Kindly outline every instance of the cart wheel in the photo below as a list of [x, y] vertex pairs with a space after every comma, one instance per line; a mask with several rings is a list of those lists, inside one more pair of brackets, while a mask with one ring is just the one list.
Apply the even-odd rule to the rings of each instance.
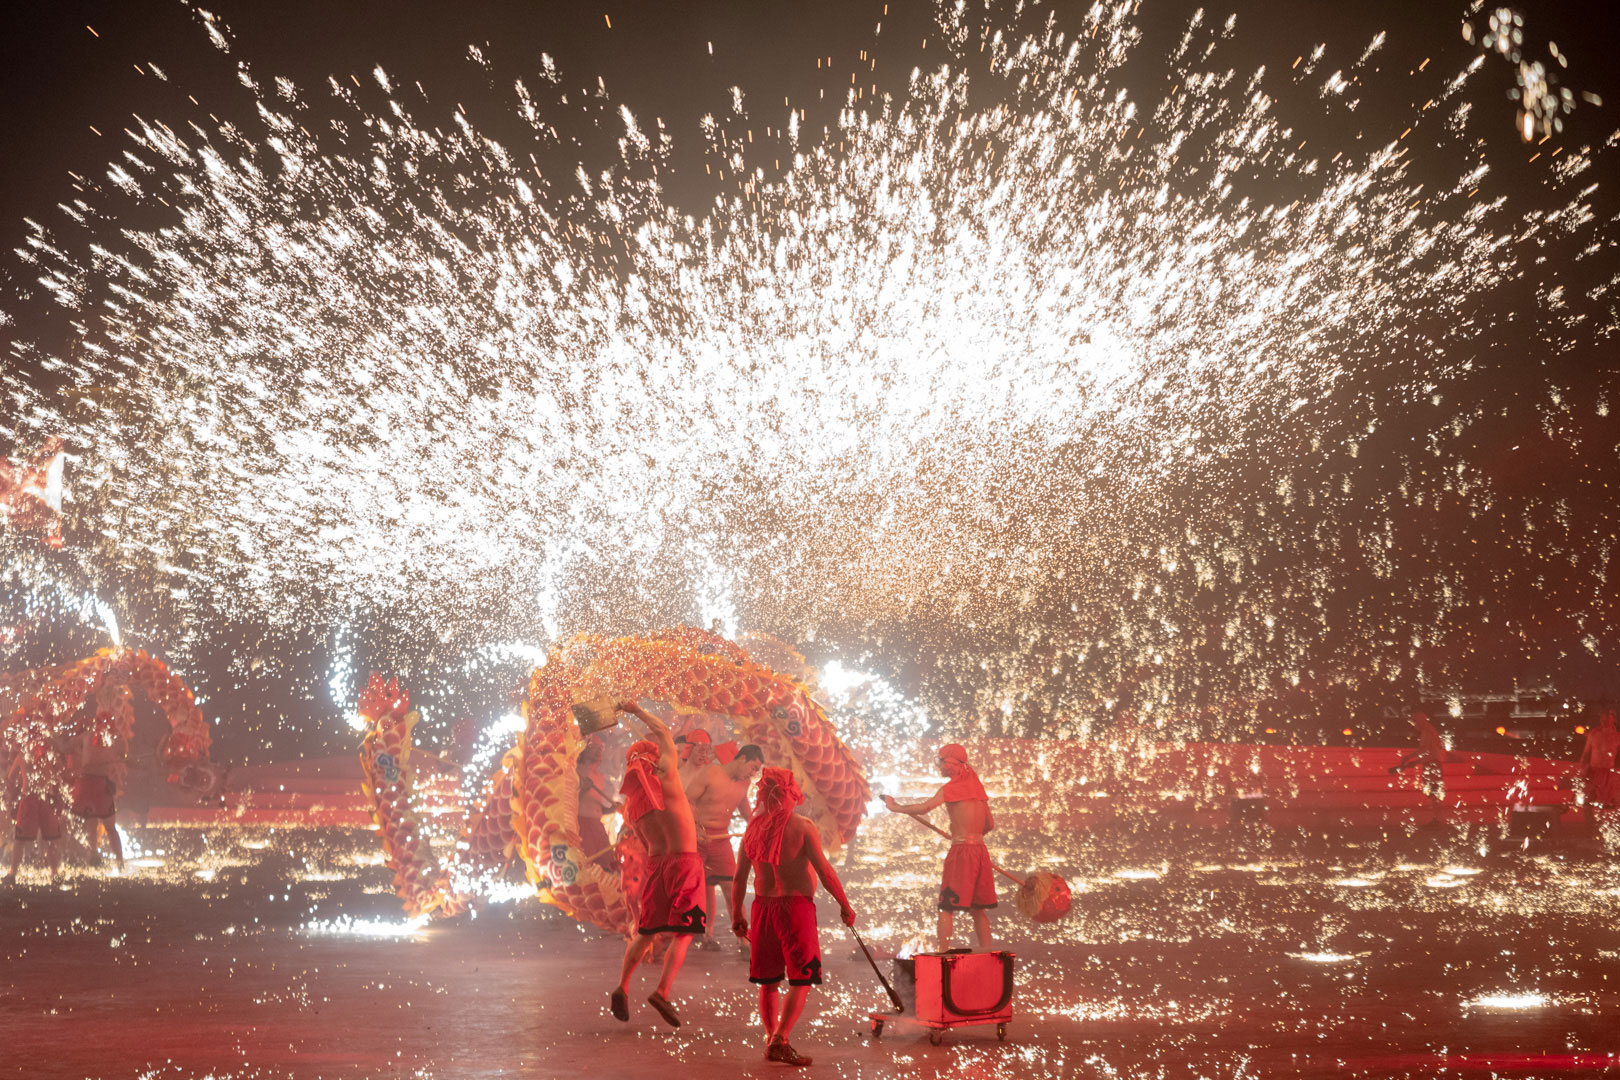
[[998, 1023], [996, 1030], [997, 1039], [1000, 1041], [1006, 1041], [1006, 1023]]
[[884, 1028], [884, 1024], [882, 1020], [873, 1020], [871, 1027], [871, 1035], [874, 1039], [881, 1038]]
[[928, 1037], [931, 1045], [937, 1046], [942, 1043], [945, 1033], [941, 1030], [931, 1030]]

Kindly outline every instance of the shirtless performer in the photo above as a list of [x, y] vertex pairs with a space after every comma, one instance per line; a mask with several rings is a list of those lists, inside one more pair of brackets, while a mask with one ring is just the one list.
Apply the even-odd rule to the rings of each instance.
[[578, 802], [577, 815], [582, 845], [603, 869], [612, 870], [617, 865], [611, 849], [612, 845], [602, 821], [603, 817], [619, 808], [618, 802], [608, 795], [601, 767], [603, 744], [600, 736], [592, 735], [585, 740], [585, 745], [576, 762], [578, 781]]
[[45, 845], [52, 885], [58, 881], [61, 853], [60, 801], [49, 778], [50, 771], [57, 764], [58, 756], [54, 742], [41, 741], [18, 752], [6, 777], [7, 785], [19, 794], [16, 811], [15, 834], [10, 865], [0, 884], [10, 885], [15, 882], [24, 851], [35, 839], [42, 839]]
[[1586, 732], [1585, 743], [1577, 763], [1577, 771], [1584, 781], [1583, 815], [1589, 824], [1594, 823], [1594, 809], [1620, 805], [1620, 779], [1615, 772], [1616, 752], [1620, 747], [1620, 731], [1617, 731], [1615, 712], [1611, 709], [1604, 713], [1599, 724]]
[[628, 987], [632, 974], [659, 934], [672, 935], [656, 990], [646, 999], [672, 1027], [682, 1023], [667, 997], [694, 935], [702, 934], [705, 927], [703, 862], [697, 851], [695, 822], [676, 765], [676, 749], [669, 729], [665, 723], [633, 702], [622, 702], [618, 708], [635, 716], [647, 727], [651, 739], [635, 743], [627, 750], [627, 766], [620, 792], [626, 800], [625, 817], [649, 853], [637, 933], [626, 945], [619, 984], [610, 997], [612, 1015], [620, 1021], [629, 1020]]
[[707, 731], [701, 728], [694, 728], [686, 733], [675, 737], [674, 741], [678, 751], [678, 768], [684, 785], [689, 788], [706, 767], [714, 761], [714, 749], [711, 737]]
[[713, 933], [717, 889], [725, 897], [728, 917], [734, 916], [729, 889], [735, 877], [737, 864], [729, 833], [733, 814], [740, 813], [746, 823], [752, 816], [746, 792], [763, 767], [763, 753], [759, 746], [751, 744], [740, 748], [728, 763], [712, 762], [699, 772], [687, 789], [698, 831], [698, 852], [703, 858], [705, 873], [705, 911], [710, 914], [709, 933], [697, 940], [698, 948], [718, 948]]
[[1391, 774], [1399, 773], [1415, 764], [1423, 763], [1423, 780], [1425, 791], [1430, 797], [1437, 799], [1442, 798], [1444, 789], [1443, 766], [1447, 761], [1456, 758], [1446, 748], [1439, 732], [1429, 720], [1426, 711], [1414, 708], [1411, 714], [1411, 721], [1419, 739], [1419, 749], [1403, 756], [1399, 763], [1388, 770]]
[[86, 821], [88, 843], [93, 857], [99, 854], [98, 833], [104, 828], [120, 874], [124, 869], [122, 843], [115, 823], [116, 807], [115, 802], [120, 780], [126, 768], [124, 741], [106, 725], [91, 723], [87, 730], [70, 741], [70, 760], [78, 775], [72, 795], [71, 812]]
[[948, 780], [929, 800], [906, 805], [885, 794], [882, 799], [889, 810], [920, 816], [944, 804], [949, 818], [952, 844], [945, 861], [939, 903], [937, 946], [940, 953], [950, 949], [956, 911], [970, 911], [980, 949], [989, 952], [992, 942], [988, 910], [998, 905], [994, 877], [983, 835], [995, 827], [985, 791], [975, 771], [967, 763], [966, 749], [957, 743], [941, 746], [937, 759], [938, 768]]
[[[790, 769], [764, 768], [760, 781], [754, 815], [747, 828], [730, 900], [733, 933], [751, 943], [750, 981], [760, 985], [760, 1015], [767, 1037], [766, 1061], [807, 1067], [813, 1060], [798, 1053], [787, 1041], [802, 1012], [810, 987], [822, 981], [814, 892], [818, 879], [839, 904], [842, 921], [853, 928], [857, 917], [834, 870], [823, 852], [817, 827], [808, 819], [793, 812], [804, 798]], [[748, 919], [740, 915], [750, 872], [756, 870], [755, 898]], [[785, 974], [790, 987], [778, 1010], [778, 986]]]

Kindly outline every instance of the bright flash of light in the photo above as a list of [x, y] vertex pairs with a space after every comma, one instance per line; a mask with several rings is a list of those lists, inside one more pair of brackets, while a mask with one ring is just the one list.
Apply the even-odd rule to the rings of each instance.
[[1345, 962], [1357, 958], [1357, 954], [1346, 954], [1331, 952], [1299, 952], [1287, 954], [1292, 957], [1314, 963], [1328, 964]]
[[1531, 992], [1530, 993], [1500, 994], [1485, 995], [1465, 1003], [1465, 1007], [1501, 1009], [1531, 1009], [1540, 1008], [1548, 1004], [1548, 999], [1543, 995]]
[[112, 607], [103, 601], [97, 600], [95, 604], [95, 610], [113, 643], [115, 647], [122, 645], [122, 639], [120, 634], [118, 618]]
[[394, 921], [367, 919], [357, 919], [346, 916], [331, 920], [315, 920], [305, 923], [302, 928], [305, 935], [397, 939], [409, 939], [419, 937], [426, 933], [428, 919], [424, 917], [403, 921]]

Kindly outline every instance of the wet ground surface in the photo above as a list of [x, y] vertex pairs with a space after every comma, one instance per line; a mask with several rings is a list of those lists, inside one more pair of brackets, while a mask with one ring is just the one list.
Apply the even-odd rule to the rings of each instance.
[[[1620, 868], [1593, 843], [1532, 852], [1439, 835], [1306, 843], [1206, 834], [1100, 838], [1058, 859], [1003, 847], [1004, 860], [1018, 869], [1044, 862], [1076, 887], [1075, 911], [1061, 923], [1036, 927], [1005, 906], [997, 925], [1018, 957], [1018, 995], [1005, 1044], [987, 1027], [960, 1029], [936, 1047], [920, 1032], [890, 1028], [874, 1042], [864, 1014], [887, 1004], [882, 989], [822, 903], [826, 985], [814, 995], [794, 1042], [817, 1059], [807, 1076], [958, 1077], [1579, 1076], [1620, 1066]], [[687, 1024], [671, 1031], [639, 999], [630, 1025], [617, 1024], [605, 1010], [620, 951], [618, 942], [531, 900], [494, 905], [476, 919], [413, 929], [405, 924], [365, 835], [237, 834], [206, 847], [194, 833], [136, 833], [149, 852], [120, 880], [76, 870], [55, 890], [36, 871], [0, 898], [0, 1075], [23, 1077], [756, 1077], [792, 1072], [763, 1062], [745, 964], [734, 949], [692, 953], [676, 994]], [[941, 851], [896, 825], [875, 828], [846, 879], [871, 944], [891, 954], [932, 927], [931, 880]]]

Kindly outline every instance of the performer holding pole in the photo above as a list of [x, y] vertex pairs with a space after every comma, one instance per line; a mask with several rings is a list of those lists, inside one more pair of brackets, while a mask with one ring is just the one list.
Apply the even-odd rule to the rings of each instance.
[[606, 781], [600, 769], [604, 750], [601, 736], [592, 735], [585, 738], [585, 745], [576, 762], [578, 781], [577, 817], [582, 844], [585, 850], [592, 853], [605, 868], [612, 869], [617, 865], [602, 817], [619, 809], [618, 801], [608, 795]]
[[[750, 981], [760, 985], [760, 1015], [768, 1040], [765, 1060], [806, 1067], [813, 1059], [798, 1053], [787, 1041], [804, 1007], [810, 987], [821, 983], [821, 964], [814, 897], [818, 873], [822, 884], [839, 904], [842, 921], [852, 928], [857, 919], [837, 875], [824, 854], [818, 830], [811, 820], [793, 813], [803, 797], [790, 769], [765, 768], [760, 777], [754, 814], [743, 837], [742, 850], [731, 894], [733, 934], [750, 942]], [[750, 872], [757, 871], [756, 894], [748, 919], [740, 915]], [[790, 988], [778, 1008], [778, 985], [785, 975]]]
[[707, 923], [704, 906], [705, 877], [702, 857], [697, 854], [695, 821], [676, 766], [676, 751], [669, 728], [660, 719], [630, 701], [617, 707], [639, 718], [652, 738], [635, 743], [627, 750], [627, 766], [621, 792], [626, 801], [625, 815], [648, 852], [649, 860], [636, 936], [626, 945], [619, 984], [611, 993], [611, 1010], [616, 1019], [628, 1021], [628, 987], [633, 971], [661, 933], [674, 935], [663, 961], [662, 975], [655, 991], [646, 999], [672, 1027], [682, 1023], [667, 997], [694, 936], [702, 934]]
[[975, 771], [968, 765], [965, 747], [952, 743], [939, 748], [937, 764], [946, 781], [930, 799], [916, 803], [900, 803], [887, 794], [883, 796], [884, 805], [891, 811], [920, 816], [943, 804], [947, 808], [952, 845], [945, 859], [939, 902], [937, 949], [942, 953], [950, 948], [956, 912], [970, 910], [979, 948], [989, 952], [993, 946], [988, 911], [998, 905], [993, 870], [982, 836], [995, 828], [988, 797]]

